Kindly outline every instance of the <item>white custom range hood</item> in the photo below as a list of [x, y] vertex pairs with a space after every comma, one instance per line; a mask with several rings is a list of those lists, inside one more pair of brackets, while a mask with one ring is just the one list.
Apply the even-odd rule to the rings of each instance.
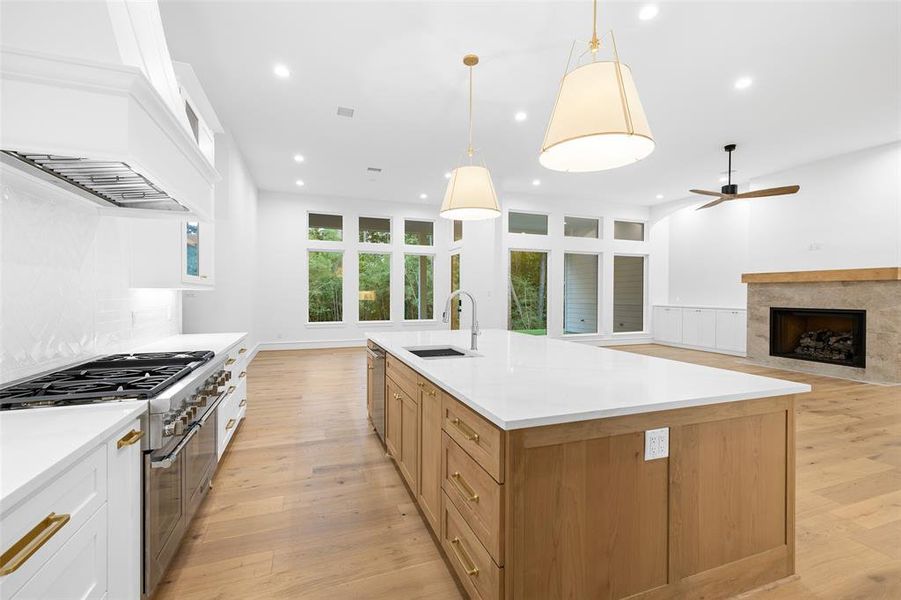
[[[201, 151], [194, 129], [179, 93], [155, 4], [111, 2], [93, 4], [110, 48], [119, 50], [100, 57], [77, 52], [81, 41], [77, 38], [48, 47], [54, 54], [43, 52], [48, 44], [24, 43], [0, 49], [0, 146], [2, 161], [65, 187], [86, 198], [108, 207], [191, 213], [203, 219], [213, 219], [213, 186], [219, 177], [208, 156]], [[3, 33], [26, 30], [42, 15], [3, 14], [7, 23]], [[74, 36], [78, 36], [78, 23], [69, 23]], [[92, 35], [96, 41], [98, 20], [94, 20]], [[54, 3], [57, 8], [66, 8], [65, 3]], [[7, 17], [20, 21], [12, 25]]]

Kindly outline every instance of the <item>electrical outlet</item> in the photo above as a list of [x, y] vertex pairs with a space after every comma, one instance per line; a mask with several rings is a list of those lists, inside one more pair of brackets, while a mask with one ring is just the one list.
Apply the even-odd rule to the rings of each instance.
[[668, 457], [669, 453], [669, 428], [659, 428], [645, 431], [645, 454], [644, 459], [647, 461]]

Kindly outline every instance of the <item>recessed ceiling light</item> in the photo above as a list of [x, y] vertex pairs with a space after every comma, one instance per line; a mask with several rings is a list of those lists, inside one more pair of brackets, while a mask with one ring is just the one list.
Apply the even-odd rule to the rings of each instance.
[[734, 84], [734, 89], [741, 90], [749, 88], [753, 82], [752, 77], [744, 76], [737, 79]]
[[650, 20], [654, 18], [658, 15], [659, 11], [658, 7], [655, 5], [646, 5], [640, 9], [639, 15], [639, 19], [645, 21]]
[[527, 113], [524, 111], [518, 111], [514, 116], [515, 121], [520, 122], [527, 120]]
[[282, 64], [276, 64], [273, 69], [273, 73], [278, 77], [284, 79], [290, 77], [290, 71], [288, 67]]
[[419, 196], [420, 199], [424, 200], [428, 198], [428, 195], [425, 193], [420, 193]]
[[304, 156], [300, 154], [295, 154], [294, 157], [293, 156], [295, 162], [300, 163], [304, 162]]
[[656, 199], [663, 199], [664, 197], [664, 195], [662, 194], [657, 194], [656, 197]]
[[305, 185], [304, 181], [299, 179], [295, 182], [297, 186], [301, 187]]
[[532, 181], [532, 185], [537, 187], [541, 185], [541, 183], [540, 179], [533, 179]]
[[452, 173], [450, 172], [445, 172], [444, 176], [446, 180], [447, 179], [450, 179], [452, 175]]

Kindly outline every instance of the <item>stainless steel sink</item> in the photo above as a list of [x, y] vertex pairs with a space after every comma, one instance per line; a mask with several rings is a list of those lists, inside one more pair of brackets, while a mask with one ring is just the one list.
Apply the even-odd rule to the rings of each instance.
[[479, 355], [473, 352], [451, 346], [419, 346], [417, 347], [406, 347], [404, 349], [417, 356], [424, 359], [436, 359], [457, 358], [474, 357]]

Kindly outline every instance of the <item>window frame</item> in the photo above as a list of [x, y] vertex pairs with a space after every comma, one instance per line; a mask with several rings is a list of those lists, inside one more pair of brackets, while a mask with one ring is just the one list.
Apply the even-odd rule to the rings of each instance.
[[[563, 287], [561, 291], [561, 312], [562, 318], [560, 334], [562, 338], [568, 339], [595, 338], [602, 335], [603, 325], [603, 302], [604, 280], [604, 258], [606, 253], [601, 251], [581, 250], [571, 250], [565, 249], [562, 251], [563, 259], [563, 268], [562, 279]], [[566, 269], [565, 262], [567, 254], [595, 256], [597, 261], [597, 266], [596, 311], [596, 331], [584, 333], [566, 333], [566, 326], [565, 316], [566, 304]], [[594, 239], [592, 238], [574, 238], [577, 239]]]
[[[511, 319], [512, 297], [511, 291], [512, 279], [512, 253], [517, 252], [524, 252], [541, 253], [546, 255], [546, 265], [547, 271], [545, 283], [545, 332], [544, 337], [552, 337], [549, 327], [551, 320], [550, 316], [551, 302], [551, 275], [552, 259], [554, 255], [554, 251], [549, 247], [545, 248], [525, 247], [507, 247], [507, 258], [505, 268], [505, 303], [506, 309], [505, 318], [507, 331], [516, 332], [516, 330], [511, 329]], [[548, 237], [546, 236], [535, 236], [538, 237]]]
[[[394, 322], [392, 317], [393, 273], [394, 253], [391, 249], [391, 244], [377, 244], [370, 244], [377, 247], [377, 249], [365, 249], [361, 248], [357, 250], [356, 271], [356, 305], [357, 309], [355, 321], [357, 325], [388, 325]], [[378, 320], [364, 320], [360, 318], [359, 302], [360, 282], [360, 255], [388, 255], [389, 273], [388, 289], [389, 297], [389, 318], [386, 320], [382, 319]]]
[[[428, 323], [437, 321], [437, 299], [436, 288], [437, 252], [409, 252], [405, 251], [401, 262], [403, 266], [402, 271], [401, 287], [403, 291], [402, 304], [404, 308], [402, 312], [403, 316], [401, 322], [405, 324], [416, 323]], [[406, 260], [407, 256], [427, 256], [431, 258], [432, 280], [431, 292], [433, 313], [431, 318], [425, 319], [409, 319], [405, 317], [406, 299], [405, 293], [406, 289]], [[419, 246], [409, 246], [413, 248]]]
[[[360, 248], [364, 248], [368, 250], [370, 247], [375, 249], [392, 247], [395, 243], [394, 219], [390, 216], [383, 215], [363, 214], [356, 214], [357, 224], [357, 234], [355, 242]], [[377, 219], [388, 220], [389, 228], [390, 241], [386, 243], [363, 241], [359, 240], [360, 234], [362, 230], [360, 227], [360, 219]]]
[[[308, 247], [306, 250], [306, 260], [304, 266], [306, 285], [306, 295], [305, 299], [306, 307], [304, 325], [311, 328], [334, 328], [346, 326], [348, 322], [346, 315], [346, 296], [344, 288], [346, 284], [346, 266], [347, 254], [343, 248]], [[342, 320], [338, 321], [310, 321], [310, 277], [309, 268], [310, 252], [324, 252], [340, 254], [341, 258], [341, 270], [342, 268], [341, 281], [342, 297], [341, 306]]]
[[[526, 236], [537, 239], [549, 239], [551, 236], [551, 214], [547, 212], [532, 210], [523, 210], [510, 208], [505, 211], [504, 235], [519, 237]], [[542, 234], [540, 233], [514, 232], [510, 232], [510, 213], [540, 216], [545, 217], [546, 225], [546, 232]]]
[[[649, 290], [649, 268], [650, 256], [648, 253], [634, 252], [612, 252], [612, 258], [613, 262], [611, 266], [612, 270], [611, 275], [611, 294], [613, 301], [611, 305], [610, 336], [615, 337], [626, 337], [630, 336], [639, 337], [645, 337], [652, 334], [648, 327], [651, 307], [648, 294]], [[643, 258], [643, 284], [642, 329], [638, 331], [628, 331], [618, 332], [614, 331], [615, 313], [615, 288], [616, 284], [615, 275], [615, 260], [617, 256], [634, 257], [639, 257]]]
[[[565, 244], [567, 240], [590, 240], [599, 241], [605, 239], [603, 230], [605, 223], [605, 217], [588, 215], [579, 215], [564, 213], [562, 222], [563, 228], [561, 234]], [[597, 237], [572, 236], [567, 236], [565, 232], [566, 230], [566, 218], [573, 218], [591, 220], [595, 220], [597, 223]]]
[[[638, 219], [614, 218], [612, 221], [612, 239], [614, 242], [641, 243], [648, 242], [648, 238], [649, 232], [648, 223], [646, 220]], [[642, 239], [640, 240], [621, 239], [616, 237], [616, 222], [639, 224], [642, 224]]]
[[[409, 251], [406, 249], [423, 249], [421, 254], [433, 253], [437, 247], [437, 235], [436, 220], [430, 218], [408, 217], [401, 217], [403, 230], [401, 244], [404, 249], [404, 253]], [[414, 244], [408, 244], [406, 237], [406, 224], [408, 221], [415, 222], [420, 222], [431, 223], [432, 227], [432, 245]], [[409, 253], [417, 253], [415, 250]]]
[[[318, 247], [334, 247], [348, 243], [346, 232], [347, 232], [345, 218], [347, 217], [343, 214], [339, 214], [314, 210], [307, 210], [306, 213], [305, 241]], [[319, 240], [310, 238], [310, 215], [318, 215], [340, 217], [342, 221], [341, 236], [342, 240]]]

